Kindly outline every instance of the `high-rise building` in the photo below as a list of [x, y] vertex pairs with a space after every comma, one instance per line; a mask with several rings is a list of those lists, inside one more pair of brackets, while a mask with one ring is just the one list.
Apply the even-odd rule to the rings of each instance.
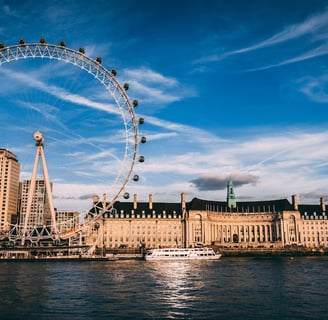
[[[27, 225], [31, 228], [38, 226], [51, 225], [51, 216], [46, 191], [45, 180], [41, 179], [36, 179], [35, 183], [35, 187], [32, 198], [32, 202], [28, 220]], [[21, 182], [20, 199], [20, 224], [24, 226], [27, 210], [28, 197], [30, 190], [31, 180], [25, 180]]]
[[0, 149], [0, 199], [1, 203], [0, 210], [0, 230], [4, 230], [8, 225], [8, 223], [12, 223], [16, 221], [17, 213], [18, 197], [19, 185], [20, 165], [17, 159], [16, 155], [5, 149]]
[[77, 227], [80, 223], [80, 213], [76, 211], [68, 210], [55, 210], [56, 216], [56, 222], [59, 227], [58, 228], [60, 232], [69, 230], [70, 229]]

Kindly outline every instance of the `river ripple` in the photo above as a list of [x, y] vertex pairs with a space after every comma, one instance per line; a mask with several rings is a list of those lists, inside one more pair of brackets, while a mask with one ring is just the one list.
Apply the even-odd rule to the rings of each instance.
[[220, 261], [193, 261], [159, 262], [137, 261], [93, 262], [0, 262], [0, 319], [167, 319], [326, 319], [328, 314], [326, 299], [328, 290], [328, 257], [313, 257], [277, 258], [268, 259], [223, 257]]

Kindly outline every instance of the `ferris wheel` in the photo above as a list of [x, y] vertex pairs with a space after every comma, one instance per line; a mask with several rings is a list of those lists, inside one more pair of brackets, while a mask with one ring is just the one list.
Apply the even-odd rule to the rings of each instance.
[[[81, 74], [85, 76], [90, 77], [98, 83], [106, 91], [104, 91], [115, 103], [106, 106], [110, 113], [120, 118], [122, 127], [119, 138], [113, 135], [107, 139], [120, 139], [124, 150], [121, 150], [120, 157], [117, 161], [120, 164], [112, 170], [107, 170], [117, 172], [110, 187], [110, 191], [104, 190], [104, 195], [108, 192], [105, 210], [112, 206], [115, 201], [120, 197], [129, 198], [129, 194], [126, 190], [127, 183], [132, 180], [135, 182], [139, 180], [139, 176], [133, 172], [137, 162], [144, 162], [145, 158], [139, 154], [139, 143], [146, 143], [146, 137], [139, 135], [139, 125], [144, 123], [144, 118], [137, 118], [134, 110], [138, 104], [138, 100], [130, 100], [127, 94], [129, 87], [128, 83], [120, 84], [116, 77], [117, 73], [115, 69], [109, 70], [103, 66], [101, 57], [93, 58], [87, 56], [84, 48], [80, 48], [76, 50], [68, 48], [63, 40], [58, 45], [54, 44], [48, 44], [45, 38], [41, 38], [39, 42], [29, 43], [22, 39], [15, 45], [8, 46], [0, 42], [0, 72], [2, 67], [7, 64], [14, 64], [18, 61], [35, 60], [47, 60], [71, 66]], [[94, 102], [92, 107], [96, 110], [106, 108]], [[53, 88], [50, 84], [45, 90], [49, 92], [50, 95], [54, 95]], [[105, 122], [101, 122], [100, 125], [105, 130]], [[112, 158], [118, 158], [114, 154]], [[71, 96], [67, 95], [69, 100]]]

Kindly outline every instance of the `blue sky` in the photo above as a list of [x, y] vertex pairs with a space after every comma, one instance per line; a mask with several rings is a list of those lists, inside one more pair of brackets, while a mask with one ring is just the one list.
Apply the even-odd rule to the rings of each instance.
[[[140, 146], [139, 153], [145, 156], [145, 163], [136, 165], [135, 172], [141, 177], [138, 183], [131, 181], [126, 191], [137, 194], [140, 201], [147, 201], [150, 193], [155, 201], [180, 202], [180, 193], [185, 192], [188, 201], [195, 197], [212, 200], [226, 200], [226, 183], [231, 177], [234, 182], [237, 200], [255, 200], [287, 198], [296, 193], [302, 203], [319, 203], [319, 196], [327, 197], [328, 151], [328, 131], [327, 127], [328, 87], [327, 57], [328, 53], [328, 1], [180, 1], [45, 1], [41, 3], [33, 1], [0, 1], [0, 41], [8, 45], [17, 44], [22, 37], [28, 42], [37, 42], [44, 36], [49, 44], [58, 44], [63, 39], [72, 50], [84, 47], [89, 57], [101, 56], [103, 67], [117, 69], [119, 81], [130, 83], [129, 97], [140, 100], [135, 113], [146, 120], [139, 133], [147, 137], [147, 143]], [[37, 59], [32, 61], [21, 61], [0, 66], [0, 146], [14, 152], [22, 164], [22, 178], [29, 178], [35, 155], [32, 133], [40, 129], [45, 135], [49, 175], [54, 184], [54, 202], [58, 209], [76, 209], [82, 212], [89, 208], [92, 195], [107, 193], [117, 167], [109, 159], [119, 158], [122, 133], [115, 115], [89, 107], [91, 103], [113, 103], [103, 88], [74, 67]], [[49, 86], [68, 95], [81, 98], [78, 104], [46, 90]], [[89, 100], [84, 106], [82, 98]]]

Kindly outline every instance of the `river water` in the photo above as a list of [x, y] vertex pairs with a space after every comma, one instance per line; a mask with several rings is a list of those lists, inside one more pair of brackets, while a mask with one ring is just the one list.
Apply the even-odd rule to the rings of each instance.
[[76, 261], [52, 262], [48, 261], [30, 262], [0, 262], [0, 319], [231, 319], [328, 319], [328, 257], [262, 258], [240, 258], [224, 257], [219, 261], [188, 261], [162, 262], [136, 261], [80, 262]]

